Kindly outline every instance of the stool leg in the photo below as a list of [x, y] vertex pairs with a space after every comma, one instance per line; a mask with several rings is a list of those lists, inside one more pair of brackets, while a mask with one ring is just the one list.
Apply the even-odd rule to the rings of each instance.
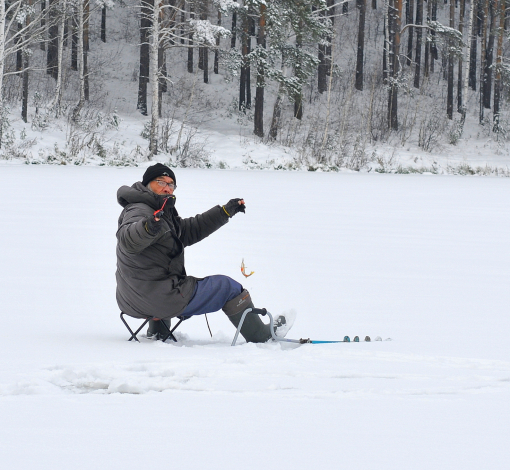
[[177, 328], [182, 321], [181, 319], [171, 331], [169, 328], [166, 324], [166, 323], [162, 321], [162, 323], [167, 331], [168, 334], [161, 340], [164, 342], [169, 338], [173, 340], [174, 342], [178, 342], [173, 334], [173, 331]]
[[139, 328], [134, 332], [131, 329], [127, 322], [125, 321], [123, 312], [121, 312], [120, 317], [122, 321], [128, 330], [131, 334], [131, 336], [128, 341], [130, 341], [134, 338], [138, 343], [139, 341], [137, 335], [142, 329], [149, 321], [152, 317], [147, 318]]

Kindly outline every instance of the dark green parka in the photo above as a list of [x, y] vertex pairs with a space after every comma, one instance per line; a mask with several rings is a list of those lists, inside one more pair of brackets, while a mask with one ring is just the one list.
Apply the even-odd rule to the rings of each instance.
[[124, 208], [118, 221], [117, 242], [117, 270], [116, 274], [117, 286], [116, 297], [120, 310], [133, 317], [154, 316], [160, 318], [168, 318], [178, 316], [188, 304], [193, 294], [197, 278], [186, 275], [184, 263], [184, 248], [198, 242], [208, 236], [228, 222], [228, 217], [220, 206], [216, 206], [204, 213], [193, 217], [184, 219], [180, 218], [174, 206], [175, 200], [173, 196], [166, 203], [162, 220], [163, 228], [156, 236], [149, 234], [145, 227], [146, 220], [153, 215], [154, 211], [162, 207], [166, 195], [156, 195], [138, 181], [132, 187], [124, 186], [118, 189], [117, 197], [119, 204]]

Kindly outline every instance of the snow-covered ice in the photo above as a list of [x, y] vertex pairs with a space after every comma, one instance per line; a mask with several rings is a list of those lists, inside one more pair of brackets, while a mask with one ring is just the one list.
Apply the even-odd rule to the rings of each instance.
[[[192, 469], [372, 468], [385, 469], [507, 469], [510, 437], [510, 183], [508, 178], [294, 172], [177, 170], [177, 208], [182, 216], [190, 216], [235, 197], [244, 197], [248, 208], [218, 232], [186, 251], [188, 273], [198, 276], [221, 273], [234, 277], [250, 290], [257, 305], [266, 307], [275, 315], [294, 308], [299, 314], [288, 338], [342, 339], [344, 335], [392, 338], [382, 342], [298, 346], [241, 344], [229, 347], [235, 330], [221, 312], [209, 315], [213, 339], [202, 317], [181, 324], [177, 344], [148, 341], [129, 342], [115, 302], [115, 231], [120, 208], [116, 202], [117, 187], [140, 180], [144, 169], [61, 166], [5, 165], [0, 167], [1, 249], [0, 464], [5, 469], [133, 469], [158, 467]], [[239, 269], [242, 258], [254, 276], [244, 280]]]

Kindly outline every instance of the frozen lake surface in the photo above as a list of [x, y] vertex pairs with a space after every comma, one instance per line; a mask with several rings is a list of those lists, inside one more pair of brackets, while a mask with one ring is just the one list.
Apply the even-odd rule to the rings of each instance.
[[[130, 343], [115, 301], [115, 230], [121, 209], [116, 200], [117, 187], [140, 180], [145, 169], [55, 166], [2, 165], [0, 171], [2, 341], [0, 345], [0, 461], [6, 469], [135, 469], [153, 466], [192, 469], [376, 468], [385, 470], [476, 469], [507, 470], [510, 435], [510, 182], [509, 178], [292, 172], [177, 170], [177, 209], [182, 217], [192, 216], [235, 197], [245, 197], [248, 210], [204, 241], [185, 250], [189, 275], [226, 274], [243, 283], [257, 304], [276, 314], [295, 308], [299, 315], [288, 337], [333, 340], [355, 335], [388, 338], [392, 341], [290, 347], [276, 344], [229, 346], [235, 331], [222, 312], [209, 315], [213, 339], [202, 317], [181, 324], [176, 345], [141, 339], [141, 344]], [[254, 276], [244, 280], [239, 269], [242, 258]]]

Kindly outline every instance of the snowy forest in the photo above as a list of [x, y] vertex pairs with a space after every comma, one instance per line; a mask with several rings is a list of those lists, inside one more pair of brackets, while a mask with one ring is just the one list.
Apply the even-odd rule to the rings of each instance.
[[121, 0], [10, 0], [0, 2], [0, 155], [1, 159], [34, 163], [132, 165], [156, 159], [178, 167], [230, 168], [235, 167], [287, 169], [356, 170], [508, 175], [507, 143], [510, 138], [509, 98], [510, 70], [508, 64], [509, 15], [504, 0], [426, 0], [353, 1], [313, 0], [162, 0], [125, 1]]

